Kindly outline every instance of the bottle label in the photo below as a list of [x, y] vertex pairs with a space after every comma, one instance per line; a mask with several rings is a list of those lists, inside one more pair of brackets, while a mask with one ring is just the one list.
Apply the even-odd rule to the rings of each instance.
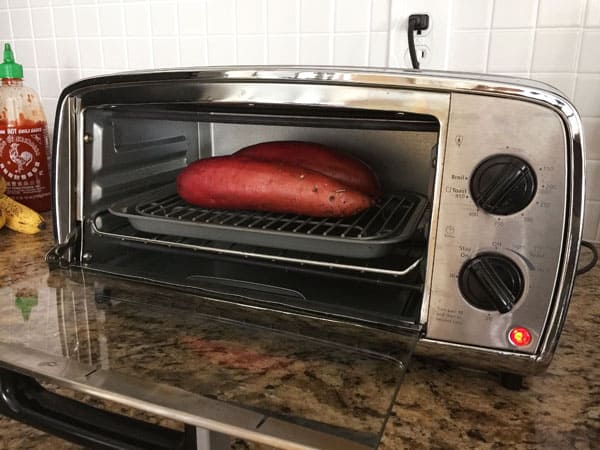
[[50, 183], [46, 156], [47, 142], [47, 132], [44, 122], [30, 127], [19, 126], [15, 127], [0, 128], [0, 173], [5, 179], [7, 183], [6, 195], [38, 211], [44, 211], [50, 209]]

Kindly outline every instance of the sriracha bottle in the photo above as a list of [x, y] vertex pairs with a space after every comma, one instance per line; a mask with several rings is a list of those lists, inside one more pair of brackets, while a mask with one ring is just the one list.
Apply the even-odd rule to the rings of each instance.
[[23, 85], [23, 67], [16, 63], [10, 45], [5, 43], [3, 61], [0, 65], [0, 174], [5, 178], [7, 186], [6, 194], [15, 200], [39, 212], [50, 210], [50, 182], [47, 157], [48, 138], [47, 123], [39, 98], [35, 91]]

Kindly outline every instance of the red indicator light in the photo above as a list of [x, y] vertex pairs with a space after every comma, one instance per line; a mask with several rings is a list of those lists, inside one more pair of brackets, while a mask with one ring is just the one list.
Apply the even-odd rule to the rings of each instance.
[[509, 333], [509, 339], [512, 344], [519, 347], [526, 346], [531, 342], [532, 338], [531, 334], [526, 328], [520, 327], [516, 327], [511, 329]]

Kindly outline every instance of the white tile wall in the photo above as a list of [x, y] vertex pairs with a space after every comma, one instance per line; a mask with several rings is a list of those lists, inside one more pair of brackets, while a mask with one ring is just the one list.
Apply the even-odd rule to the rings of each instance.
[[243, 65], [260, 64], [264, 64], [266, 60], [266, 54], [265, 47], [267, 42], [265, 36], [260, 34], [256, 35], [239, 35], [237, 39], [237, 50], [238, 54], [237, 63]]
[[264, 0], [247, 0], [236, 2], [236, 8], [237, 34], [260, 34], [265, 32], [265, 17], [266, 9]]
[[[151, 6], [151, 28], [153, 36], [176, 36], [178, 33], [178, 10], [167, 3], [153, 3]], [[108, 7], [115, 7], [113, 5]]]
[[485, 29], [489, 28], [491, 23], [494, 4], [493, 0], [464, 0], [456, 2], [452, 11], [452, 17], [454, 28], [459, 30], [464, 29]]
[[489, 72], [500, 73], [504, 72], [509, 73], [513, 73], [517, 72], [521, 73], [529, 71], [533, 45], [534, 31], [530, 29], [522, 30], [493, 30], [491, 33], [490, 43], [487, 57], [488, 61], [487, 69]]
[[[236, 27], [235, 0], [207, 0], [206, 9], [206, 15], [208, 34], [234, 34]], [[201, 16], [195, 18], [196, 20], [200, 20]], [[277, 31], [274, 28], [273, 31]]]
[[179, 41], [180, 51], [180, 62], [183, 67], [198, 66], [207, 65], [207, 40], [202, 37], [180, 37]]
[[[390, 4], [391, 0], [372, 0], [371, 15], [371, 31], [386, 31], [389, 29], [390, 13]], [[311, 20], [310, 16], [308, 20]]]
[[451, 36], [450, 41], [450, 52], [448, 69], [473, 72], [482, 72], [486, 69], [490, 35], [489, 31], [454, 31]]
[[336, 2], [335, 21], [335, 32], [364, 32], [368, 30], [370, 19], [370, 7], [371, 2], [368, 0], [346, 0]]
[[538, 23], [539, 27], [579, 27], [581, 24], [586, 1], [584, 0], [539, 0]]
[[539, 29], [535, 35], [535, 42], [533, 50], [533, 58], [531, 68], [531, 72], [574, 72], [577, 60], [577, 54], [574, 50], [577, 46], [580, 35], [578, 31], [569, 30]]
[[285, 35], [270, 35], [268, 39], [267, 48], [268, 59], [271, 64], [293, 64], [298, 58], [298, 40], [295, 35], [291, 34]]
[[298, 32], [300, 19], [298, 12], [299, 4], [299, 0], [267, 0], [267, 24], [268, 32], [272, 34], [289, 34]]
[[586, 27], [600, 27], [600, 0], [588, 0], [587, 10], [585, 24]]
[[[206, 34], [206, 18], [205, 5], [198, 2], [182, 2], [178, 7], [179, 31], [181, 35], [191, 35]], [[173, 9], [173, 5], [165, 5], [172, 9]]]
[[582, 119], [586, 142], [587, 150], [587, 158], [591, 160], [600, 160], [600, 117], [592, 118], [594, 117], [588, 117]]
[[432, 5], [432, 24], [443, 24], [444, 47], [436, 50], [437, 69], [492, 72], [530, 77], [554, 85], [572, 99], [582, 116], [587, 146], [588, 194], [585, 237], [600, 241], [600, 0], [449, 0], [445, 2], [417, 2], [410, 0], [7, 0], [0, 0], [0, 40], [12, 42], [19, 61], [24, 65], [27, 84], [39, 91], [51, 121], [60, 89], [82, 77], [123, 70], [165, 67], [235, 64], [365, 65], [384, 67], [395, 61], [404, 61], [404, 55], [389, 55], [397, 47], [391, 40], [400, 24], [390, 13], [421, 5]]
[[589, 72], [600, 73], [600, 30], [586, 30], [583, 34], [581, 45], [579, 72]]
[[531, 28], [535, 26], [537, 0], [498, 0], [494, 2], [492, 27], [496, 28]]

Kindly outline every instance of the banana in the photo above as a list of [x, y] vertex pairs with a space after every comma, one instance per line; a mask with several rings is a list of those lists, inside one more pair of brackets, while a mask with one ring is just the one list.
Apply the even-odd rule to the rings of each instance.
[[4, 214], [7, 228], [19, 232], [27, 234], [33, 234], [37, 233], [41, 230], [45, 229], [45, 223], [43, 218], [36, 212], [28, 207], [17, 202], [4, 194], [0, 195], [0, 208]]

